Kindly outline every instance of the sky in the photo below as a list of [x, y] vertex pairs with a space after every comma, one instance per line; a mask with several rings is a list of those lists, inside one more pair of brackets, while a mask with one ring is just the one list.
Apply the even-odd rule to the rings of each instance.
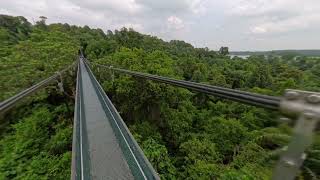
[[0, 14], [5, 14], [17, 16], [24, 16], [32, 23], [39, 20], [39, 16], [47, 16], [47, 23], [67, 23], [82, 26], [87, 25], [92, 28], [100, 28], [105, 31], [119, 29], [122, 27], [130, 27], [139, 32], [152, 35], [157, 36], [167, 41], [174, 39], [183, 40], [197, 47], [207, 47], [211, 49], [216, 50], [223, 46], [228, 46], [230, 51], [247, 50], [265, 50], [288, 49], [320, 49], [320, 0], [0, 0]]

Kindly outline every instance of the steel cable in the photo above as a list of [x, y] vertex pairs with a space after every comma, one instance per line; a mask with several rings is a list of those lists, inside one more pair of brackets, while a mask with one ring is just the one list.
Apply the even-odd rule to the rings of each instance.
[[54, 80], [58, 78], [59, 78], [60, 74], [62, 74], [64, 73], [77, 64], [75, 63], [73, 63], [73, 64], [62, 70], [57, 72], [53, 75], [46, 79], [24, 90], [19, 93], [0, 103], [0, 114], [4, 113], [5, 112], [15, 105], [18, 102], [24, 98], [45, 86], [52, 82]]
[[274, 110], [278, 109], [280, 103], [280, 99], [279, 97], [263, 95], [237, 90], [209, 85], [187, 81], [174, 79], [160, 76], [137, 72], [118, 68], [114, 68], [109, 66], [93, 63], [86, 61], [90, 64], [102, 67], [111, 69], [115, 71], [131, 75], [137, 77], [144, 78], [181, 87], [187, 88], [193, 90], [227, 99], [252, 105], [266, 108]]

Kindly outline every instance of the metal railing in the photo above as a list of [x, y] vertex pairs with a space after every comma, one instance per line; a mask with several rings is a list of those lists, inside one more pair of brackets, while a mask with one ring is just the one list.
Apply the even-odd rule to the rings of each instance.
[[143, 78], [169, 84], [176, 86], [185, 88], [196, 91], [201, 92], [219, 97], [239, 102], [247, 104], [261, 107], [274, 110], [278, 110], [280, 103], [280, 97], [270, 96], [247, 92], [233, 89], [214, 86], [198, 83], [187, 81], [174, 79], [166, 77], [137, 72], [118, 68], [115, 68], [111, 66], [102, 65], [85, 61], [89, 64], [109, 69], [118, 72], [130, 75], [137, 77]]
[[[75, 61], [73, 64], [62, 70], [57, 72], [53, 75], [46, 79], [28, 88], [13, 96], [8, 99], [7, 99], [0, 103], [0, 115], [4, 114], [5, 112], [9, 110], [13, 107], [19, 102], [26, 97], [32, 94], [40, 89], [45, 87], [54, 81], [60, 78], [60, 82], [61, 80], [61, 75], [77, 64]], [[61, 88], [61, 84], [59, 84], [59, 88]]]

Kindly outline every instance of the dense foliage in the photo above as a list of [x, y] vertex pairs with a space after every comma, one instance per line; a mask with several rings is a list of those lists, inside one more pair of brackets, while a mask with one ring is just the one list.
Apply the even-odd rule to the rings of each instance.
[[[70, 175], [71, 147], [72, 141], [73, 95], [74, 73], [69, 72], [64, 76], [65, 90], [65, 94], [59, 93], [55, 84], [41, 91], [34, 96], [27, 99], [11, 112], [0, 119], [0, 179], [68, 179]], [[32, 25], [22, 17], [15, 17], [0, 15], [0, 36], [1, 40], [0, 47], [0, 99], [1, 101], [34, 84], [42, 80], [68, 65], [77, 57], [77, 51], [80, 46], [78, 38], [67, 33], [64, 25], [55, 25], [47, 26], [42, 22], [38, 22], [37, 25]]]
[[[109, 30], [106, 34], [100, 29], [91, 29], [87, 26], [83, 27], [70, 26], [66, 24], [56, 24], [46, 25], [44, 18], [33, 26], [22, 17], [0, 16], [0, 38], [4, 43], [0, 44], [1, 66], [1, 101], [8, 97], [48, 76], [73, 61], [77, 51], [81, 46], [90, 61], [131, 70], [248, 91], [271, 95], [281, 95], [286, 88], [320, 91], [319, 59], [312, 57], [276, 56], [252, 56], [248, 59], [232, 58], [205, 48], [195, 48], [186, 42], [174, 40], [169, 42], [125, 28], [113, 32]], [[292, 130], [289, 126], [278, 122], [278, 114], [266, 110], [237, 103], [175, 87], [118, 74], [112, 79], [112, 72], [93, 67], [96, 75], [150, 161], [163, 179], [269, 179], [281, 148], [288, 143]], [[68, 179], [70, 172], [72, 121], [72, 105], [74, 93], [74, 73], [65, 80], [66, 93], [62, 94], [56, 91], [54, 85], [27, 100], [1, 121], [0, 160], [0, 179]], [[320, 139], [318, 135], [299, 176], [300, 180], [320, 177]]]

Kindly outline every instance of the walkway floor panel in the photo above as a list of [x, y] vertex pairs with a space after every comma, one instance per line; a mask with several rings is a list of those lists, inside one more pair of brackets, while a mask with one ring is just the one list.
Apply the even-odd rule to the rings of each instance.
[[95, 90], [83, 61], [80, 61], [80, 66], [82, 74], [82, 87], [84, 107], [85, 121], [87, 138], [88, 142], [88, 151], [91, 164], [90, 167], [91, 175], [92, 179], [134, 179], [129, 167], [119, 145], [110, 123], [110, 121], [107, 116], [106, 116], [101, 103]]

